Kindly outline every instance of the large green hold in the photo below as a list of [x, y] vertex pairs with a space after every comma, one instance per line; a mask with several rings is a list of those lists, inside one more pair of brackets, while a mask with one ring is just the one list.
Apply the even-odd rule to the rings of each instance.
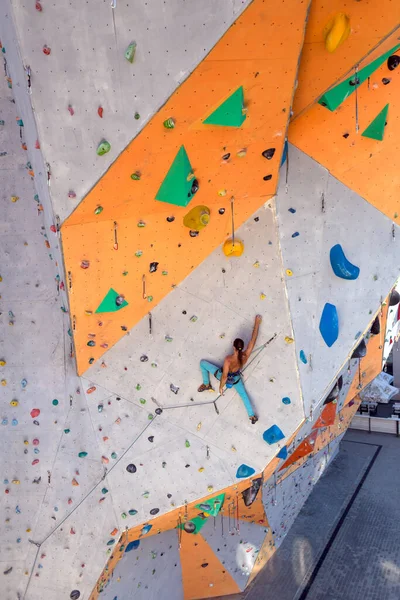
[[171, 166], [156, 195], [156, 200], [184, 207], [188, 205], [193, 196], [191, 192], [193, 181], [190, 177], [192, 173], [192, 168], [184, 146], [181, 146]]
[[386, 121], [388, 112], [389, 104], [387, 104], [364, 131], [362, 134], [363, 137], [365, 137], [376, 140], [381, 141], [383, 140]]
[[113, 289], [111, 287], [95, 312], [98, 313], [116, 312], [128, 305], [128, 301], [124, 300], [118, 305], [116, 301], [119, 296], [119, 294]]
[[373, 61], [357, 72], [358, 85], [354, 85], [355, 78], [355, 74], [354, 74], [336, 86], [329, 90], [320, 98], [319, 103], [320, 104], [332, 111], [336, 110], [341, 103], [345, 100], [365, 81], [392, 55], [400, 48], [400, 45], [397, 45], [384, 54]]
[[244, 98], [243, 87], [241, 86], [210, 115], [203, 122], [204, 124], [231, 127], [235, 127], [237, 128], [241, 126], [246, 118], [246, 114], [243, 114]]

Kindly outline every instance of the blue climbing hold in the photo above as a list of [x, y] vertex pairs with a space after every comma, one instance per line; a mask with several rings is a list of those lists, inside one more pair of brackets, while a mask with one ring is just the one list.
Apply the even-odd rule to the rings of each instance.
[[295, 214], [296, 213], [296, 209], [292, 208], [289, 208], [288, 211], [289, 212], [292, 214]]
[[295, 231], [297, 232], [295, 232], [292, 234], [292, 238], [295, 238], [299, 236], [300, 235], [299, 232]]
[[302, 349], [299, 354], [300, 359], [303, 364], [307, 364], [307, 358], [305, 353]]
[[285, 446], [281, 448], [277, 455], [277, 457], [284, 460], [286, 459], [288, 455], [287, 446]]
[[146, 525], [142, 528], [141, 533], [141, 535], [145, 535], [152, 529], [152, 525]]
[[247, 465], [243, 464], [242, 463], [237, 470], [236, 477], [239, 478], [244, 478], [249, 477], [255, 473], [255, 470]]
[[330, 253], [330, 260], [332, 268], [336, 276], [343, 279], [350, 280], [354, 280], [358, 278], [360, 271], [358, 267], [349, 262], [345, 255], [342, 246], [339, 244], [337, 244], [331, 248]]
[[283, 166], [287, 159], [288, 151], [288, 142], [286, 139], [284, 146], [281, 162], [281, 167]]
[[134, 549], [137, 549], [140, 545], [140, 540], [135, 540], [131, 542], [126, 546], [125, 553], [129, 552]]
[[288, 397], [283, 397], [282, 399], [282, 403], [286, 405], [290, 404], [291, 402], [290, 398]]
[[264, 441], [270, 445], [279, 441], [285, 437], [283, 433], [279, 427], [275, 424], [272, 426], [263, 433], [263, 437]]
[[321, 317], [319, 326], [320, 332], [324, 340], [328, 347], [331, 347], [336, 341], [338, 337], [339, 333], [339, 323], [337, 310], [335, 305], [329, 304], [331, 303], [326, 303], [323, 310]]

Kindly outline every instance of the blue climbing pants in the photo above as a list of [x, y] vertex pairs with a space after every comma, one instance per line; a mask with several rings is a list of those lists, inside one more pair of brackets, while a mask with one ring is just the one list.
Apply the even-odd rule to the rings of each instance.
[[[200, 360], [200, 366], [204, 385], [210, 385], [210, 373], [214, 375], [220, 382], [222, 374], [222, 369], [210, 362], [205, 360]], [[255, 415], [252, 405], [245, 388], [241, 376], [238, 380], [233, 386], [241, 398], [244, 405], [246, 409], [248, 416], [251, 417]]]

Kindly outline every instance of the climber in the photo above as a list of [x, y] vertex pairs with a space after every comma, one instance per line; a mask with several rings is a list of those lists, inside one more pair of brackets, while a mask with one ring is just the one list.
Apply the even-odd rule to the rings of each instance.
[[255, 414], [243, 383], [241, 371], [252, 353], [255, 345], [262, 317], [258, 314], [255, 318], [255, 322], [251, 339], [245, 351], [243, 339], [238, 338], [234, 340], [233, 346], [234, 350], [233, 354], [226, 357], [224, 361], [223, 368], [217, 366], [212, 363], [205, 360], [199, 361], [203, 379], [203, 383], [198, 389], [199, 393], [208, 390], [213, 390], [210, 380], [210, 372], [220, 381], [219, 391], [222, 396], [224, 392], [225, 383], [228, 389], [234, 387], [238, 393], [242, 400], [252, 424], [254, 424], [259, 420]]

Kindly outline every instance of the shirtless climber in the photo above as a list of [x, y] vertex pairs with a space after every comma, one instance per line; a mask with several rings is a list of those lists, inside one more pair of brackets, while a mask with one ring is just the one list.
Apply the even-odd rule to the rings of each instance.
[[254, 412], [242, 380], [242, 370], [252, 353], [257, 339], [259, 328], [262, 318], [259, 314], [255, 318], [255, 322], [251, 339], [245, 351], [243, 339], [238, 338], [234, 340], [233, 347], [234, 351], [232, 355], [227, 356], [224, 361], [223, 369], [205, 360], [199, 361], [203, 379], [203, 383], [198, 389], [199, 393], [208, 390], [213, 390], [210, 380], [210, 372], [220, 381], [219, 392], [223, 396], [223, 389], [226, 383], [226, 388], [235, 388], [242, 400], [252, 424], [256, 423], [258, 419]]

